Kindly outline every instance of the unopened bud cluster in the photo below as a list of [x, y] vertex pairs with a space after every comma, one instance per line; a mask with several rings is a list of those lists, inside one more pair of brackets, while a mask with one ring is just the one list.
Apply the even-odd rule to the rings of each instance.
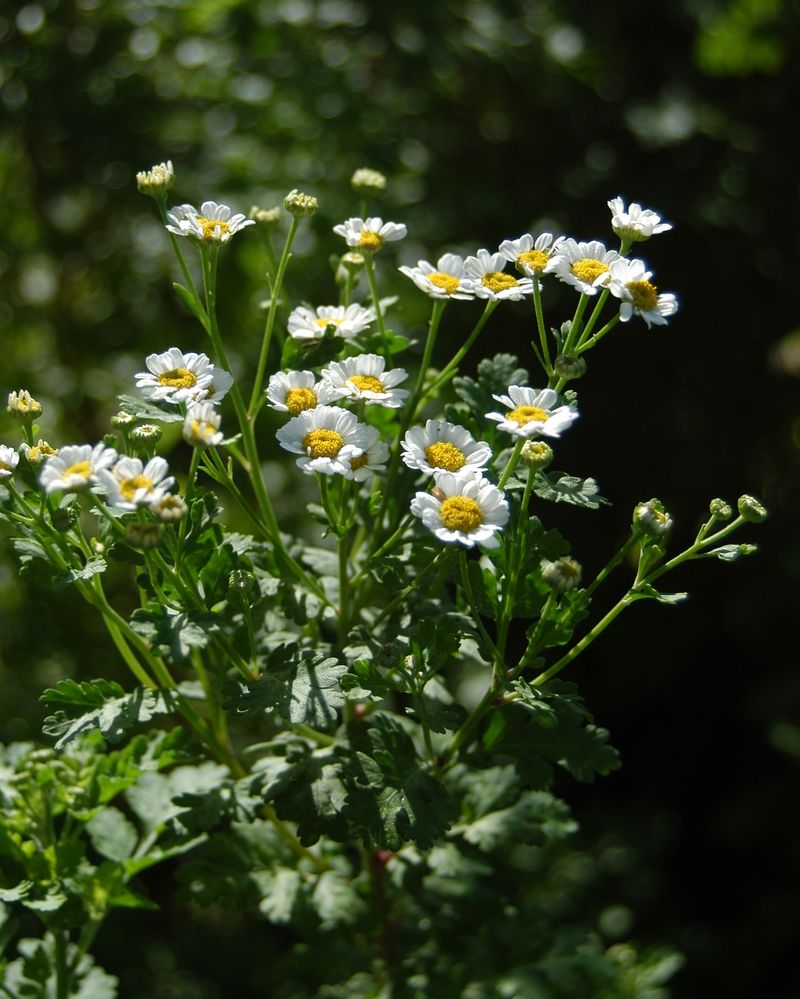
[[718, 520], [725, 521], [729, 520], [733, 514], [732, 506], [721, 498], [715, 498], [710, 501], [709, 508], [710, 513]]
[[653, 537], [659, 537], [665, 534], [672, 525], [672, 520], [661, 502], [654, 498], [649, 501], [638, 504], [634, 510], [633, 523], [635, 530], [641, 535]]
[[309, 217], [314, 215], [318, 209], [318, 198], [301, 192], [294, 188], [284, 199], [284, 207], [295, 218]]
[[532, 470], [542, 470], [548, 467], [551, 463], [553, 459], [553, 450], [546, 442], [539, 440], [529, 440], [523, 446], [520, 453], [520, 460]]
[[387, 180], [383, 174], [376, 170], [369, 168], [358, 168], [351, 177], [351, 186], [356, 193], [362, 196], [370, 196], [382, 192], [386, 187]]
[[173, 186], [176, 177], [171, 160], [153, 166], [149, 171], [138, 172], [136, 176], [137, 186], [140, 193], [154, 197], [164, 194]]
[[42, 413], [42, 407], [40, 403], [30, 395], [28, 391], [23, 389], [18, 392], [13, 391], [8, 395], [7, 406], [7, 412], [13, 417], [22, 421], [30, 421], [39, 417]]
[[554, 370], [561, 380], [573, 380], [581, 377], [585, 374], [587, 366], [586, 362], [581, 356], [567, 355], [561, 354], [556, 357], [554, 364]]
[[130, 434], [130, 439], [133, 444], [141, 448], [148, 448], [156, 445], [161, 439], [163, 432], [161, 428], [154, 424], [142, 424], [133, 429]]
[[752, 523], [759, 523], [764, 521], [767, 516], [767, 512], [764, 506], [756, 499], [753, 496], [745, 494], [740, 497], [737, 504], [740, 516], [746, 521]]
[[564, 593], [577, 587], [580, 583], [582, 570], [580, 564], [573, 559], [565, 556], [555, 561], [544, 561], [541, 567], [542, 577], [545, 583], [557, 593]]

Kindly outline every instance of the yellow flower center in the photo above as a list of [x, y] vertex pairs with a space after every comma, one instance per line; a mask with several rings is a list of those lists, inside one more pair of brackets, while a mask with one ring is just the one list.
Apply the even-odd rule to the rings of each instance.
[[0, 460], [0, 470], [9, 472], [13, 471], [12, 467], [4, 461]]
[[220, 220], [209, 219], [198, 215], [196, 218], [197, 223], [202, 227], [202, 240], [211, 240], [218, 237], [214, 236], [218, 228], [220, 236], [229, 231], [229, 226], [227, 222]]
[[181, 389], [182, 388], [191, 388], [197, 383], [197, 377], [193, 372], [186, 368], [180, 367], [165, 372], [158, 375], [158, 381], [160, 385]]
[[631, 295], [634, 308], [639, 311], [650, 311], [656, 308], [657, 304], [657, 288], [647, 280], [628, 282], [626, 287]]
[[449, 295], [453, 294], [459, 288], [460, 282], [458, 278], [451, 275], [440, 272], [434, 272], [426, 276], [429, 282]]
[[446, 499], [441, 503], [440, 512], [440, 518], [444, 527], [450, 530], [466, 532], [472, 531], [483, 523], [483, 513], [477, 502], [464, 496], [454, 496]]
[[457, 446], [450, 442], [441, 441], [430, 444], [425, 450], [427, 463], [433, 467], [440, 468], [453, 472], [460, 470], [466, 463], [465, 455]]
[[359, 241], [358, 246], [363, 249], [370, 251], [377, 251], [382, 246], [383, 238], [378, 233], [370, 231], [362, 231], [359, 236]]
[[326, 428], [320, 428], [309, 431], [303, 438], [302, 443], [303, 448], [312, 459], [324, 457], [333, 458], [338, 455], [345, 442], [343, 437], [336, 431]]
[[315, 321], [318, 326], [323, 329], [330, 325], [338, 326], [344, 321], [340, 318], [325, 317], [323, 318], [317, 318]]
[[586, 284], [593, 284], [600, 275], [609, 271], [609, 267], [601, 261], [594, 258], [586, 258], [572, 263], [571, 270], [573, 275]]
[[512, 275], [497, 271], [492, 271], [485, 274], [482, 278], [482, 284], [496, 294], [513, 287], [517, 285], [517, 281]]
[[203, 421], [193, 420], [191, 424], [192, 436], [196, 440], [201, 440], [206, 441], [215, 433], [215, 429], [212, 424]]
[[291, 388], [287, 391], [285, 399], [285, 404], [289, 412], [292, 416], [296, 416], [301, 412], [306, 410], [315, 408], [317, 404], [317, 396], [313, 389], [306, 387]]
[[362, 392], [367, 391], [378, 393], [383, 393], [385, 390], [383, 383], [376, 377], [367, 375], [353, 375], [347, 379], [351, 383]]
[[547, 411], [540, 407], [524, 405], [515, 408], [507, 414], [507, 419], [517, 422], [521, 426], [533, 421], [542, 422], [546, 422], [549, 415]]
[[81, 477], [88, 481], [92, 472], [90, 461], [84, 460], [74, 464], [65, 469], [64, 474], [64, 478], [74, 475]]
[[136, 491], [140, 489], [144, 489], [148, 492], [153, 489], [153, 483], [151, 479], [142, 474], [121, 481], [119, 488], [122, 495], [126, 501], [131, 502], [133, 501]]
[[27, 454], [28, 460], [31, 464], [38, 464], [46, 458], [57, 455], [57, 451], [44, 441], [40, 441], [38, 444], [30, 449]]
[[517, 259], [517, 266], [525, 273], [530, 270], [537, 275], [541, 275], [549, 259], [548, 254], [541, 250], [535, 249], [522, 253]]
[[350, 465], [353, 470], [356, 470], [363, 467], [368, 464], [368, 455], [365, 453], [357, 457], [350, 459]]

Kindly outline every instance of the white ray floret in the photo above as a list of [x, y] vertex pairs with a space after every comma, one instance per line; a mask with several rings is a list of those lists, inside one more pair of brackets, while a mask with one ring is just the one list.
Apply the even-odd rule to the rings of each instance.
[[369, 446], [371, 439], [366, 426], [358, 421], [354, 414], [339, 407], [319, 406], [302, 412], [277, 431], [276, 436], [282, 448], [300, 456], [295, 464], [307, 473], [340, 474], [350, 478], [353, 471], [351, 461], [360, 457]]
[[606, 286], [610, 278], [610, 265], [621, 256], [615, 250], [608, 250], [600, 241], [579, 242], [571, 238], [565, 238], [545, 267], [544, 274], [553, 274], [562, 281], [573, 286], [583, 294], [595, 295], [599, 289]]
[[477, 297], [482, 299], [501, 300], [520, 300], [533, 292], [532, 281], [528, 278], [519, 279], [503, 271], [508, 259], [500, 253], [491, 254], [485, 249], [480, 249], [475, 256], [467, 257], [464, 263], [465, 279]]
[[579, 414], [575, 408], [565, 405], [558, 406], [558, 394], [552, 389], [546, 388], [540, 390], [528, 387], [511, 385], [506, 395], [494, 395], [493, 398], [504, 405], [507, 409], [506, 413], [494, 412], [486, 414], [487, 418], [497, 421], [499, 428], [513, 435], [528, 438], [535, 436], [557, 437], [577, 419]]
[[159, 456], [153, 457], [145, 464], [139, 459], [123, 455], [110, 469], [104, 469], [100, 474], [101, 480], [107, 491], [107, 498], [108, 505], [121, 510], [131, 511], [143, 505], [156, 509], [175, 481], [173, 476], [168, 476], [168, 466], [166, 460]]
[[7, 480], [12, 476], [19, 461], [19, 453], [11, 447], [7, 445], [0, 445], [0, 481]]
[[641, 317], [649, 328], [654, 325], [666, 325], [668, 316], [674, 315], [678, 307], [676, 296], [671, 293], [659, 293], [657, 288], [650, 281], [652, 274], [642, 260], [621, 258], [612, 265], [609, 286], [611, 293], [621, 300], [620, 311], [620, 320], [625, 322], [635, 315]]
[[525, 234], [517, 239], [503, 241], [499, 247], [499, 253], [508, 261], [514, 263], [518, 271], [528, 276], [541, 278], [550, 259], [560, 246], [565, 237], [561, 236], [555, 237], [549, 233], [543, 233], [535, 238], [529, 234]]
[[475, 296], [474, 289], [465, 281], [464, 260], [456, 254], [448, 253], [440, 257], [435, 267], [427, 261], [420, 260], [416, 267], [400, 266], [399, 271], [411, 279], [417, 287], [431, 297], [438, 299], [472, 300]]
[[168, 214], [167, 230], [176, 235], [188, 237], [200, 242], [226, 243], [238, 231], [255, 224], [255, 220], [249, 219], [241, 213], [233, 214], [228, 206], [211, 201], [206, 201], [202, 203], [199, 211], [189, 204], [173, 207]]
[[288, 320], [288, 331], [293, 338], [300, 340], [321, 340], [327, 329], [331, 326], [337, 335], [345, 339], [351, 339], [370, 326], [375, 320], [374, 310], [354, 304], [348, 306], [320, 306], [314, 310], [304, 306], [299, 306], [292, 311]]
[[205, 401], [197, 403], [192, 403], [188, 406], [182, 429], [183, 436], [187, 443], [196, 447], [213, 447], [219, 445], [225, 437], [220, 430], [221, 418], [218, 412], [212, 403]]
[[672, 225], [661, 221], [661, 217], [655, 212], [649, 209], [643, 209], [638, 203], [632, 202], [626, 210], [622, 197], [618, 197], [606, 202], [612, 214], [612, 229], [622, 240], [633, 241], [642, 241], [648, 239], [652, 236], [672, 229]]
[[364, 401], [367, 405], [380, 405], [390, 408], [400, 408], [410, 392], [395, 387], [408, 377], [407, 372], [399, 367], [384, 372], [385, 359], [377, 354], [363, 354], [336, 362], [331, 363], [322, 370], [321, 377], [330, 386], [335, 398], [345, 398]]
[[407, 233], [407, 227], [403, 223], [385, 222], [379, 217], [347, 219], [344, 223], [334, 226], [333, 231], [344, 238], [348, 246], [357, 248], [363, 252], [374, 252], [379, 250], [385, 242], [397, 241], [405, 237]]
[[106, 470], [117, 461], [118, 455], [116, 450], [101, 443], [94, 445], [68, 445], [60, 449], [57, 455], [48, 457], [39, 475], [40, 484], [48, 494], [56, 491], [73, 492], [91, 489], [99, 485]]
[[424, 427], [415, 427], [408, 430], [401, 444], [403, 462], [410, 468], [419, 470], [428, 476], [443, 471], [457, 472], [463, 469], [483, 470], [492, 458], [492, 450], [485, 441], [476, 441], [464, 427], [442, 420], [428, 419]]
[[364, 424], [366, 444], [365, 442], [363, 454], [349, 460], [350, 471], [345, 473], [345, 477], [354, 479], [355, 481], [362, 482], [375, 473], [383, 471], [389, 456], [389, 449], [386, 444], [381, 441], [379, 431], [375, 428]]
[[435, 488], [432, 493], [417, 492], [411, 504], [411, 513], [420, 518], [424, 526], [434, 533], [438, 539], [446, 543], [456, 543], [469, 547], [480, 545], [487, 549], [497, 548], [500, 543], [497, 536], [509, 518], [509, 506], [502, 491], [488, 481], [477, 471], [465, 469], [459, 472], [440, 471], [435, 474]]
[[325, 405], [338, 397], [329, 384], [323, 380], [318, 382], [312, 371], [289, 371], [275, 373], [270, 377], [266, 393], [269, 406], [279, 412], [287, 412], [293, 417], [305, 410], [312, 409], [319, 405]]

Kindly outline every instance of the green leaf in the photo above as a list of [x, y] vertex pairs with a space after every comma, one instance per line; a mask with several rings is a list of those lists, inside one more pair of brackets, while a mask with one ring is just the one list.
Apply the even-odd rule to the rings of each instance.
[[273, 874], [267, 874], [262, 883], [264, 895], [259, 905], [259, 910], [272, 922], [276, 924], [285, 924], [290, 921], [299, 897], [302, 886], [301, 875], [296, 869], [281, 868]]
[[117, 396], [119, 408], [139, 420], [150, 422], [172, 423], [183, 422], [183, 418], [177, 406], [170, 406], [166, 403], [162, 404], [126, 394]]
[[631, 591], [630, 596], [631, 600], [644, 599], [653, 599], [660, 603], [668, 605], [675, 605], [682, 602], [688, 598], [688, 592], [664, 593], [659, 591], [649, 583], [643, 582], [638, 585], [635, 590]]
[[0, 902], [14, 902], [19, 901], [27, 897], [34, 886], [33, 882], [29, 881], [23, 881], [11, 888], [0, 888]]
[[192, 314], [198, 319], [205, 330], [209, 331], [209, 320], [205, 311], [197, 297], [193, 292], [177, 282], [173, 282], [173, 287], [179, 296]]
[[711, 549], [704, 553], [703, 557], [714, 557], [726, 562], [732, 562], [743, 556], [755, 553], [758, 549], [757, 545], [743, 543], [741, 544], [730, 544]]
[[366, 904], [354, 888], [352, 880], [333, 870], [328, 870], [320, 875], [310, 897], [311, 904], [316, 911], [321, 921], [321, 929], [328, 930], [344, 925], [355, 923], [367, 910]]
[[523, 792], [515, 803], [509, 807], [488, 813], [465, 826], [455, 826], [453, 831], [462, 835], [466, 841], [476, 846], [483, 852], [489, 852], [501, 848], [508, 848], [518, 843], [540, 845], [562, 839], [577, 829], [577, 824], [570, 818], [567, 805], [546, 791], [529, 790]]
[[177, 767], [168, 774], [146, 773], [127, 791], [126, 798], [140, 821], [146, 833], [162, 828], [181, 814], [191, 812], [178, 800], [184, 795], [211, 796], [231, 780], [228, 769], [222, 765], [208, 761], [196, 766]]
[[462, 375], [453, 379], [453, 386], [458, 397], [466, 403], [475, 415], [482, 420], [487, 412], [496, 411], [498, 404], [492, 395], [506, 393], [510, 385], [527, 385], [529, 376], [526, 370], [518, 367], [518, 358], [509, 354], [497, 354], [491, 359], [485, 358], [479, 362], [477, 371], [478, 381]]
[[610, 501], [600, 495], [598, 483], [592, 478], [581, 479], [562, 472], [556, 472], [546, 473], [542, 471], [537, 471], [533, 487], [534, 493], [540, 498], [555, 502], [564, 502], [580, 507], [591, 509], [596, 509], [603, 505], [610, 505]]
[[80, 569], [73, 569], [69, 568], [56, 579], [55, 584], [56, 588], [60, 588], [71, 584], [79, 580], [86, 580], [105, 571], [107, 567], [105, 559], [99, 556], [93, 556], [88, 559], [84, 566]]
[[209, 632], [218, 625], [213, 614], [193, 611], [179, 611], [151, 602], [146, 608], [136, 608], [131, 616], [131, 626], [140, 635], [145, 638], [158, 654], [169, 658], [176, 663], [183, 663], [194, 648], [203, 648], [209, 643]]
[[131, 856], [136, 847], [139, 837], [136, 829], [117, 808], [107, 807], [99, 810], [86, 824], [86, 830], [95, 849], [102, 856], [110, 860], [122, 862]]

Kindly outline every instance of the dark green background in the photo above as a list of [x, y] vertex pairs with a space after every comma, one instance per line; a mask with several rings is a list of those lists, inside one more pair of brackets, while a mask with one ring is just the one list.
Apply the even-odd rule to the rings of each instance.
[[[44, 425], [53, 441], [96, 440], [106, 429], [115, 391], [128, 390], [145, 354], [171, 346], [204, 350], [190, 319], [170, 292], [173, 264], [151, 203], [136, 192], [134, 173], [169, 156], [178, 174], [174, 201], [222, 200], [241, 210], [277, 203], [292, 186], [318, 194], [322, 208], [299, 241], [289, 292], [318, 304], [335, 299], [328, 258], [342, 248], [330, 227], [358, 209], [347, 180], [357, 166], [381, 168], [391, 180], [380, 214], [410, 227], [399, 256], [408, 264], [456, 247], [468, 252], [543, 226], [581, 238], [609, 239], [607, 199], [619, 195], [657, 209], [676, 229], [641, 248], [662, 289], [678, 293], [681, 309], [667, 327], [620, 326], [589, 359], [589, 374], [579, 385], [582, 419], [557, 448], [560, 467], [595, 476], [615, 505], [596, 514], [552, 508], [543, 515], [564, 528], [588, 575], [623, 536], [634, 502], [657, 494], [674, 514], [676, 543], [689, 540], [710, 497], [755, 493], [770, 507], [770, 521], [747, 532], [760, 554], [733, 566], [706, 562], [673, 580], [693, 595], [681, 608], [638, 606], [571, 671], [624, 756], [623, 771], [589, 788], [564, 786], [598, 864], [586, 911], [614, 902], [634, 909], [633, 937], [679, 946], [690, 959], [674, 985], [676, 996], [795, 996], [789, 961], [798, 932], [796, 808], [800, 738], [800, 690], [791, 624], [797, 616], [798, 347], [791, 339], [797, 323], [798, 170], [790, 146], [796, 129], [799, 4], [780, 0], [688, 0], [660, 5], [535, 2], [370, 4], [353, 0], [143, 2], [50, 0], [0, 14], [0, 319], [2, 392], [27, 386], [46, 406]], [[60, 675], [118, 675], [108, 642], [71, 593], [54, 598], [16, 584], [14, 564], [0, 562], [0, 734], [7, 739], [36, 737], [42, 713], [37, 693]], [[263, 289], [259, 238], [250, 230], [225, 251], [221, 307], [238, 365], [245, 367], [257, 354]], [[148, 949], [160, 995], [180, 995], [180, 967], [193, 961], [190, 941], [165, 920], [162, 951]], [[492, 349], [526, 353], [528, 311], [504, 305], [466, 368]], [[445, 319], [451, 346], [468, 330], [477, 307], [453, 305]], [[547, 287], [548, 318], [561, 322], [575, 305], [571, 289]], [[411, 296], [410, 333], [419, 333], [426, 303]], [[15, 427], [1, 417], [0, 440], [15, 443]]]

